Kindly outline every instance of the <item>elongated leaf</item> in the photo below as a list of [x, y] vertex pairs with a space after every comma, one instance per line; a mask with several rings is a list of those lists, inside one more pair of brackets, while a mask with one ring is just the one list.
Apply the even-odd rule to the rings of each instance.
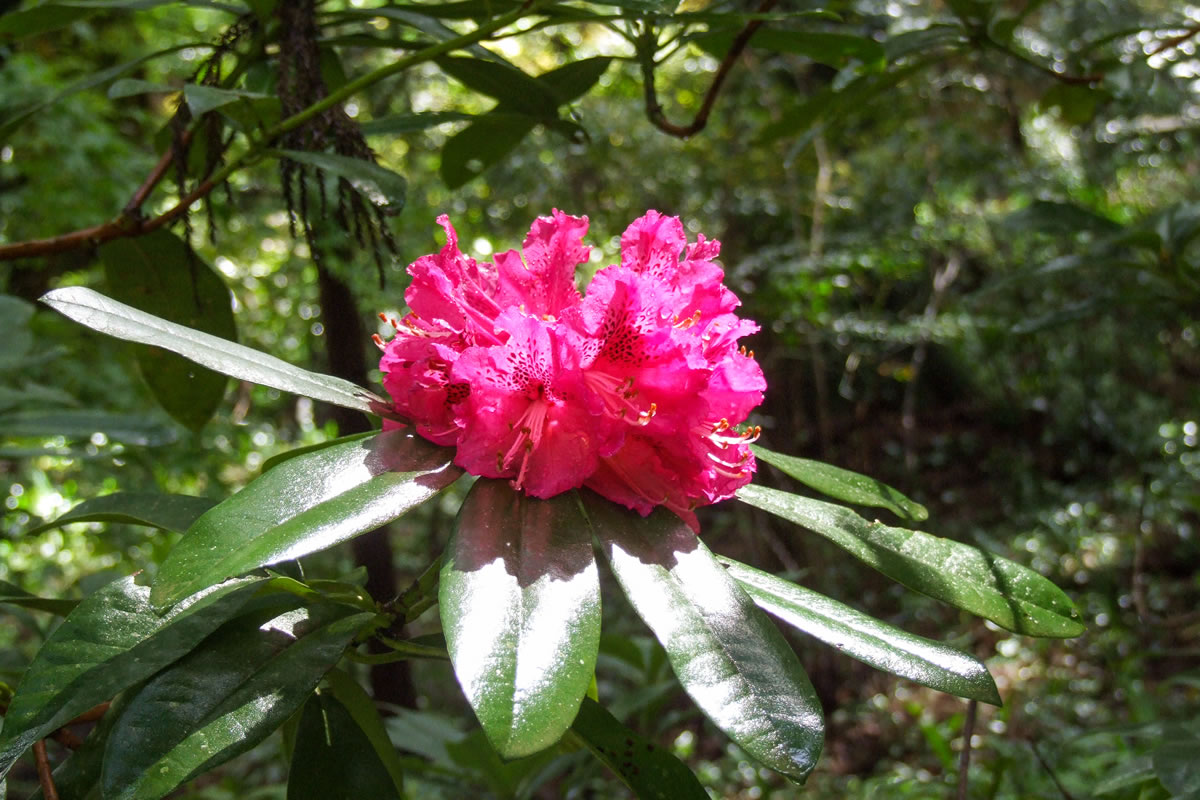
[[[232, 341], [237, 340], [237, 329], [232, 309], [231, 295], [223, 280], [178, 237], [167, 230], [157, 230], [143, 236], [120, 238], [100, 246], [97, 251], [105, 270], [106, 280], [113, 299], [175, 323]], [[226, 376], [197, 366], [186, 358], [161, 348], [141, 345], [135, 347], [139, 371], [160, 405], [175, 419], [192, 430], [201, 429], [222, 402], [228, 381]]]
[[468, 88], [485, 95], [499, 100], [506, 110], [535, 117], [556, 117], [560, 101], [555, 92], [537, 78], [528, 74], [513, 66], [479, 58], [455, 57], [444, 57], [437, 60], [438, 67]]
[[963, 544], [921, 532], [887, 526], [879, 522], [869, 522], [845, 507], [748, 484], [736, 493], [741, 500], [818, 533], [891, 578], [911, 588], [992, 621], [1009, 630], [1027, 635], [1050, 637], [1073, 637], [1085, 630], [1072, 603], [1062, 590], [1039, 574], [1012, 561]]
[[338, 699], [362, 733], [389, 775], [397, 792], [403, 792], [403, 767], [398, 753], [389, 736], [385, 725], [373, 700], [356, 680], [346, 672], [335, 668], [326, 675], [334, 696]]
[[449, 189], [460, 187], [499, 161], [516, 147], [533, 129], [538, 122], [536, 118], [518, 114], [490, 113], [480, 117], [446, 141], [442, 150], [439, 174]]
[[176, 431], [168, 426], [142, 416], [84, 409], [82, 410], [20, 411], [0, 415], [0, 435], [7, 437], [47, 438], [61, 436], [73, 440], [86, 440], [97, 434], [103, 434], [107, 439], [133, 445], [149, 447], [167, 444], [177, 440]]
[[40, 300], [73, 320], [100, 332], [120, 338], [161, 347], [184, 356], [201, 365], [230, 376], [372, 414], [374, 407], [386, 407], [387, 403], [367, 390], [339, 378], [308, 371], [261, 352], [209, 334], [169, 322], [113, 300], [85, 287], [69, 287], [48, 292]]
[[186, 84], [183, 88], [184, 97], [192, 114], [197, 117], [207, 112], [246, 100], [262, 100], [271, 96], [262, 93], [243, 90], [226, 89], [198, 84]]
[[57, 615], [67, 615], [79, 604], [78, 600], [47, 598], [40, 597], [28, 592], [20, 587], [6, 581], [0, 581], [0, 605], [6, 604], [20, 607], [49, 612]]
[[[755, 33], [750, 42], [750, 47], [803, 56], [813, 61], [835, 67], [842, 67], [852, 59], [867, 63], [881, 62], [884, 56], [884, 46], [868, 37], [836, 33], [765, 28]], [[697, 45], [719, 57], [724, 57], [737, 34], [731, 30], [699, 36], [693, 40]]]
[[765, 765], [796, 780], [803, 780], [815, 765], [824, 738], [821, 705], [799, 661], [783, 637], [681, 519], [661, 508], [645, 519], [593, 495], [588, 495], [587, 511], [617, 579], [634, 608], [664, 646], [677, 678], [702, 711], [743, 749]]
[[31, 535], [71, 523], [100, 521], [142, 525], [182, 533], [206, 511], [216, 505], [216, 501], [208, 498], [183, 495], [125, 492], [118, 492], [84, 501], [56, 519], [29, 530], [25, 535]]
[[593, 675], [599, 644], [600, 622], [599, 584], [588, 525], [572, 492], [543, 501], [513, 490], [506, 481], [480, 479], [472, 488], [459, 513], [443, 566], [439, 587], [439, 605], [447, 646], [459, 683], [493, 746], [506, 759], [529, 755], [553, 745], [570, 726]]
[[985, 665], [971, 655], [939, 642], [905, 632], [825, 596], [733, 560], [719, 557], [729, 572], [759, 607], [800, 630], [871, 666], [947, 693], [996, 705], [1002, 702], [994, 682]]
[[610, 57], [594, 57], [569, 62], [562, 66], [538, 76], [537, 81], [552, 91], [560, 104], [570, 103], [590, 91], [607, 70], [612, 61]]
[[1187, 800], [1200, 796], [1200, 766], [1195, 755], [1200, 751], [1200, 722], [1194, 719], [1167, 725], [1163, 732], [1164, 741], [1152, 752], [1152, 762], [1155, 774], [1163, 785], [1173, 796]]
[[751, 445], [756, 457], [779, 469], [807, 486], [834, 498], [859, 505], [886, 508], [901, 517], [919, 522], [928, 519], [928, 511], [924, 506], [911, 500], [895, 489], [875, 479], [822, 462], [799, 458], [777, 453], [758, 446]]
[[113, 82], [109, 88], [107, 94], [110, 99], [118, 99], [150, 93], [170, 93], [178, 90], [174, 87], [164, 84], [156, 83], [140, 79], [124, 78]]
[[151, 594], [154, 605], [165, 606], [225, 578], [325, 549], [393, 520], [451, 484], [462, 472], [451, 464], [452, 452], [398, 429], [369, 439], [351, 441], [290, 459], [254, 480], [244, 489], [204, 514], [189, 530], [161, 566]]
[[1151, 754], [1138, 757], [1124, 759], [1099, 782], [1091, 789], [1095, 795], [1108, 794], [1157, 779], [1156, 778]]
[[344, 706], [330, 692], [313, 696], [306, 702], [300, 722], [288, 780], [287, 800], [328, 800], [332, 798], [369, 798], [381, 800], [401, 799], [400, 791], [364, 733]]
[[690, 769], [667, 750], [656, 746], [625, 726], [602, 706], [589, 698], [585, 698], [571, 729], [582, 738], [590, 750], [631, 789], [639, 800], [707, 800], [709, 796]]
[[85, 599], [49, 637], [26, 672], [7, 713], [0, 745], [0, 776], [6, 773], [18, 756], [36, 740], [184, 655], [240, 608], [255, 589], [259, 579], [243, 579], [216, 586], [159, 615], [148, 603], [149, 589], [136, 585], [130, 577], [114, 582]]
[[71, 84], [45, 99], [39, 101], [0, 121], [0, 140], [7, 140], [12, 132], [31, 117], [48, 107], [73, 94], [102, 85], [132, 71], [146, 62], [186, 49], [199, 48], [210, 48], [211, 44], [204, 42], [193, 42], [172, 46], [90, 74]]
[[372, 120], [361, 125], [361, 129], [364, 135], [394, 135], [425, 130], [445, 123], [463, 121], [473, 119], [474, 115], [458, 112], [423, 112], [392, 115]]
[[59, 30], [93, 14], [96, 10], [84, 8], [72, 8], [53, 3], [49, 3], [22, 10], [9, 12], [0, 17], [0, 42], [9, 39], [18, 39]]
[[372, 430], [361, 433], [340, 437], [315, 444], [291, 449], [275, 455], [263, 462], [261, 472], [265, 473], [282, 463], [298, 456], [314, 452], [345, 443], [366, 439], [378, 435], [379, 431]]
[[253, 747], [283, 723], [305, 701], [324, 673], [335, 664], [357, 632], [374, 617], [367, 612], [345, 616], [346, 608], [297, 608], [264, 621], [259, 614], [237, 619], [208, 639], [203, 647], [155, 676], [132, 698], [116, 724], [106, 751], [101, 780], [105, 800], [156, 800], [189, 779]]
[[407, 182], [401, 175], [378, 164], [360, 159], [335, 154], [292, 150], [268, 151], [274, 155], [311, 166], [348, 181], [364, 194], [378, 207], [390, 214], [397, 214], [403, 209], [406, 201]]

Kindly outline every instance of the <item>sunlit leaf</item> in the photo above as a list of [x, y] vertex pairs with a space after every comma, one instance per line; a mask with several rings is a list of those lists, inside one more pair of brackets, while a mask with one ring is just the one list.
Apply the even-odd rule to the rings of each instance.
[[944, 692], [996, 705], [1002, 704], [994, 682], [985, 665], [973, 656], [942, 643], [905, 632], [825, 596], [730, 559], [720, 558], [730, 573], [758, 606], [785, 622], [850, 656], [874, 667]]
[[136, 585], [131, 577], [114, 582], [83, 600], [48, 638], [25, 673], [5, 717], [0, 746], [0, 776], [4, 775], [18, 756], [35, 741], [101, 702], [108, 701], [118, 692], [142, 680], [189, 652], [244, 604], [259, 581], [255, 579], [243, 579], [212, 587], [163, 613], [151, 609], [148, 588]]
[[815, 765], [824, 738], [821, 705], [794, 652], [772, 624], [681, 519], [661, 508], [646, 519], [589, 493], [587, 507], [594, 528], [619, 583], [634, 608], [665, 648], [677, 678], [702, 711], [746, 752], [770, 768], [802, 781]]
[[224, 578], [319, 551], [392, 521], [452, 483], [462, 472], [451, 464], [452, 452], [399, 429], [367, 439], [349, 441], [289, 459], [270, 470], [199, 518], [165, 559], [155, 581], [151, 599], [157, 605], [168, 605]]
[[1032, 636], [1073, 637], [1085, 630], [1078, 620], [1079, 613], [1064, 592], [1040, 574], [1009, 560], [968, 545], [924, 533], [867, 521], [845, 507], [749, 484], [736, 493], [740, 500], [793, 522], [823, 536], [886, 575], [911, 588], [992, 621], [1009, 630]]
[[785, 455], [752, 445], [752, 449], [756, 457], [775, 467], [809, 487], [834, 498], [859, 505], [886, 508], [901, 517], [917, 521], [925, 521], [928, 517], [928, 511], [924, 506], [911, 500], [895, 489], [875, 479], [822, 462]]
[[251, 748], [280, 726], [305, 700], [324, 674], [338, 661], [350, 641], [374, 615], [365, 612], [346, 616], [348, 609], [315, 607], [241, 617], [221, 628], [198, 650], [154, 676], [132, 697], [116, 723], [106, 751], [101, 781], [105, 800], [157, 800], [183, 782]]
[[506, 759], [528, 755], [552, 746], [570, 726], [594, 672], [600, 634], [600, 593], [589, 528], [573, 492], [542, 501], [512, 489], [506, 481], [479, 479], [461, 508], [445, 557], [439, 587], [439, 605], [447, 646], [459, 683], [493, 746]]
[[119, 338], [160, 347], [182, 355], [201, 365], [233, 377], [368, 413], [387, 406], [386, 402], [364, 389], [342, 379], [305, 370], [254, 349], [155, 317], [83, 287], [69, 287], [48, 292], [40, 300], [73, 320], [100, 332]]

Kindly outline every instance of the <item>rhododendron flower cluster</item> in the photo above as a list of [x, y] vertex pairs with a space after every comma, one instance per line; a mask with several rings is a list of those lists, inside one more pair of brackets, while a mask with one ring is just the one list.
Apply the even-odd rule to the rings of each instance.
[[759, 365], [737, 340], [759, 329], [733, 312], [741, 303], [723, 283], [723, 271], [715, 262], [720, 244], [701, 235], [689, 245], [680, 220], [651, 210], [630, 225], [621, 238], [621, 263], [598, 271], [582, 297], [575, 284], [575, 268], [589, 259], [590, 248], [582, 243], [589, 220], [557, 211], [534, 222], [519, 254], [514, 249], [497, 255], [493, 263], [478, 262], [459, 251], [456, 231], [444, 214], [438, 220], [448, 238], [440, 252], [419, 258], [408, 270], [413, 280], [405, 295], [410, 312], [396, 322], [391, 340], [374, 337], [383, 351], [381, 370], [396, 413], [412, 422], [419, 434], [435, 443], [457, 447], [455, 462], [473, 475], [511, 479], [513, 486], [542, 499], [583, 485], [646, 516], [657, 504], [666, 506], [697, 529], [693, 508], [727, 498], [748, 481], [756, 466], [748, 445], [759, 431], [736, 429], [762, 398], [765, 381]]

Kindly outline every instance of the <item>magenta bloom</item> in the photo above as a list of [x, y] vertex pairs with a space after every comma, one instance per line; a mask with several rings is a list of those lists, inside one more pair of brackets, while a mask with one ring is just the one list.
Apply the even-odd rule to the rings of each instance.
[[535, 221], [521, 249], [498, 254], [494, 264], [477, 262], [459, 252], [456, 233], [446, 216], [438, 217], [448, 239], [441, 252], [421, 257], [408, 268], [413, 281], [405, 296], [411, 312], [392, 324], [396, 334], [386, 343], [377, 336], [385, 385], [398, 415], [412, 421], [418, 433], [436, 443], [457, 447], [456, 463], [474, 475], [511, 479], [514, 486], [542, 499], [583, 485], [646, 516], [658, 504], [669, 508], [697, 529], [693, 508], [727, 498], [750, 479], [756, 465], [748, 446], [758, 429], [736, 430], [761, 399], [766, 384], [757, 362], [736, 342], [759, 327], [735, 315], [739, 299], [723, 285], [723, 270], [714, 262], [720, 243], [702, 237], [689, 246], [680, 220], [651, 211], [631, 224], [621, 238], [621, 264], [599, 271], [582, 297], [574, 284], [575, 267], [587, 261], [591, 249], [581, 243], [589, 221], [556, 211]]

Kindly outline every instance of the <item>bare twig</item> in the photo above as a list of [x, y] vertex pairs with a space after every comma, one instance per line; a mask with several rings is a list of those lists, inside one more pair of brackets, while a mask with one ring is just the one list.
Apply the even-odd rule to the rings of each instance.
[[111, 702], [105, 702], [97, 705], [91, 709], [77, 716], [67, 723], [68, 726], [90, 722], [98, 720], [104, 716], [111, 706]]
[[1071, 85], [1083, 85], [1087, 86], [1100, 83], [1105, 77], [1103, 73], [1094, 73], [1078, 75], [1057, 71], [1026, 54], [1008, 47], [989, 38], [985, 37], [980, 40], [983, 45], [993, 48], [1014, 58], [1063, 83]]
[[1195, 25], [1188, 28], [1185, 33], [1164, 40], [1156, 47], [1146, 54], [1149, 57], [1158, 55], [1168, 50], [1178, 46], [1200, 34], [1200, 25]]
[[180, 150], [186, 149], [195, 133], [190, 127], [182, 132], [177, 141], [172, 141], [143, 183], [133, 194], [123, 210], [124, 215], [133, 219], [139, 215], [141, 207], [175, 161]]
[[910, 367], [911, 372], [902, 402], [901, 421], [904, 439], [905, 463], [908, 470], [916, 469], [916, 409], [918, 384], [928, 353], [933, 327], [945, 294], [958, 275], [962, 264], [961, 256], [955, 252], [951, 252], [944, 267], [936, 272], [933, 279], [933, 290], [922, 316], [922, 324], [918, 342], [915, 346]]
[[59, 800], [59, 795], [55, 786], [47, 754], [44, 740], [38, 740], [33, 745], [33, 749], [40, 786], [45, 800]]
[[969, 770], [971, 755], [973, 734], [976, 721], [977, 707], [977, 700], [969, 700], [963, 730], [963, 747], [959, 762], [959, 777], [956, 800], [968, 800]]
[[[639, 45], [639, 54], [642, 66], [646, 111], [649, 120], [659, 129], [673, 136], [687, 138], [701, 131], [706, 125], [714, 105], [728, 74], [756, 31], [764, 24], [764, 20], [756, 19], [750, 22], [738, 33], [720, 64], [699, 109], [690, 124], [682, 125], [669, 121], [658, 99], [655, 84], [655, 51], [657, 44], [652, 28], [646, 28], [646, 37]], [[764, 13], [772, 9], [779, 0], [763, 0], [756, 13]]]

